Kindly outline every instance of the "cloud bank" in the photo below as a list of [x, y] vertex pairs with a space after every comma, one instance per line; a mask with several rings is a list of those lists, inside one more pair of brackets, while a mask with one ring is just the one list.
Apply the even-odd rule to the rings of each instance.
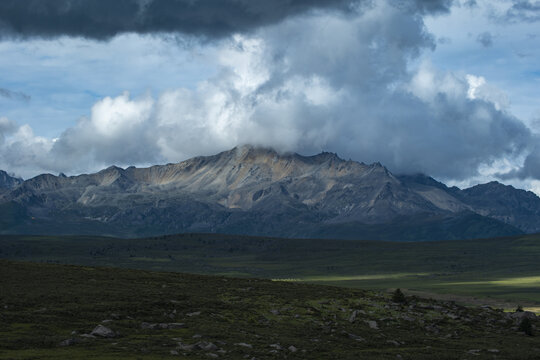
[[422, 172], [444, 179], [464, 179], [478, 174], [480, 168], [505, 159], [518, 158], [531, 148], [534, 138], [526, 126], [506, 111], [505, 96], [482, 78], [438, 71], [427, 62], [420, 62], [420, 56], [434, 48], [435, 42], [424, 26], [423, 17], [426, 12], [443, 11], [449, 2], [408, 2], [378, 1], [367, 3], [347, 12], [316, 12], [287, 18], [278, 24], [262, 27], [246, 34], [237, 34], [220, 40], [217, 53], [218, 75], [201, 83], [194, 89], [181, 88], [164, 92], [157, 97], [147, 96], [133, 98], [127, 93], [102, 99], [93, 106], [91, 114], [53, 140], [35, 136], [29, 126], [21, 126], [6, 136], [0, 155], [0, 166], [21, 174], [45, 171], [75, 173], [97, 169], [113, 164], [124, 166], [180, 161], [192, 156], [215, 153], [245, 143], [310, 154], [324, 150], [334, 151], [343, 157], [368, 162], [380, 161], [396, 173]]
[[506, 12], [503, 17], [504, 20], [511, 22], [529, 22], [531, 23], [540, 21], [540, 1], [520, 0], [512, 0], [513, 4]]

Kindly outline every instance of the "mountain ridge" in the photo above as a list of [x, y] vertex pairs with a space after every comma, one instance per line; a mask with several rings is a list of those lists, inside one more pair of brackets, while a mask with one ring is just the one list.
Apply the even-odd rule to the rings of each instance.
[[[437, 239], [445, 239], [444, 230], [450, 224], [457, 224], [446, 232], [454, 237], [506, 235], [540, 230], [540, 198], [533, 194], [507, 186], [503, 192], [490, 190], [497, 184], [491, 183], [463, 190], [445, 185], [426, 175], [394, 175], [380, 163], [368, 164], [339, 158], [337, 154], [325, 152], [311, 156], [288, 153], [281, 154], [272, 149], [245, 145], [213, 155], [195, 157], [181, 162], [144, 168], [111, 166], [96, 173], [73, 176], [42, 174], [18, 184], [0, 194], [0, 207], [26, 214], [2, 228], [3, 233], [13, 233], [41, 231], [47, 233], [74, 231], [78, 226], [83, 233], [124, 235], [131, 236], [197, 231], [292, 237], [327, 237], [364, 238], [368, 235], [378, 237], [376, 228], [385, 233], [394, 221], [407, 229], [403, 231], [413, 234], [424, 231], [421, 226], [417, 229], [407, 228], [406, 222], [419, 224], [423, 218], [428, 230], [437, 223]], [[346, 235], [341, 231], [331, 231], [341, 224], [352, 229]], [[72, 230], [67, 230], [58, 219], [73, 226]], [[430, 239], [429, 234], [417, 235], [420, 240]], [[466, 229], [455, 229], [464, 223], [468, 224]], [[390, 235], [389, 240], [399, 240], [397, 235]], [[470, 214], [478, 215], [473, 223]]]

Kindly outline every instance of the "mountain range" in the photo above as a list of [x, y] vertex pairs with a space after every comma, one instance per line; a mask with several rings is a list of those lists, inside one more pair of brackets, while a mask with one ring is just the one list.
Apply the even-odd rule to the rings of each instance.
[[0, 231], [5, 234], [85, 234], [135, 237], [190, 232], [229, 233], [283, 237], [394, 240], [445, 240], [513, 235], [540, 231], [540, 198], [533, 193], [495, 182], [479, 185], [463, 190], [445, 185], [426, 175], [394, 175], [380, 163], [366, 164], [339, 158], [336, 154], [324, 152], [311, 157], [292, 153], [281, 154], [271, 149], [248, 146], [241, 146], [212, 156], [197, 157], [178, 163], [141, 168], [129, 167], [125, 169], [113, 166], [96, 173], [73, 176], [43, 174], [24, 181], [0, 171]]

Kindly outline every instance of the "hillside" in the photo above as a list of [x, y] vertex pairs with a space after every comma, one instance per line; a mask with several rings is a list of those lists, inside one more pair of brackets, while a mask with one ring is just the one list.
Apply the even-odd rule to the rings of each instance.
[[[72, 176], [44, 174], [22, 182], [0, 195], [0, 214], [4, 218], [1, 233], [50, 234], [86, 234], [134, 237], [191, 232], [205, 232], [305, 238], [379, 239], [388, 240], [437, 240], [505, 236], [540, 230], [540, 199], [532, 193], [499, 184], [491, 183], [464, 190], [450, 188], [424, 175], [396, 176], [379, 163], [369, 165], [341, 159], [335, 154], [327, 153], [311, 156], [278, 153], [270, 149], [242, 146], [213, 156], [193, 158], [180, 163], [141, 168], [130, 167], [126, 169], [111, 167], [94, 174]], [[493, 186], [505, 191], [492, 190]]]
[[303, 359], [307, 358], [328, 359], [446, 359], [465, 358], [486, 359], [537, 359], [540, 355], [537, 337], [526, 336], [518, 329], [524, 317], [531, 318], [533, 334], [538, 331], [538, 320], [533, 313], [507, 313], [491, 308], [464, 307], [453, 303], [408, 297], [402, 302], [394, 302], [390, 295], [358, 290], [251, 279], [241, 279], [115, 269], [33, 264], [0, 261], [0, 320], [0, 358], [9, 359], [40, 358], [114, 359], [213, 358], [236, 359]]

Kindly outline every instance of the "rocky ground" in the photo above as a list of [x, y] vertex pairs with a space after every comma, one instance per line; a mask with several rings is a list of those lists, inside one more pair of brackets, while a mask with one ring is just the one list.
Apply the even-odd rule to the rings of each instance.
[[540, 321], [534, 313], [522, 311], [508, 313], [489, 307], [467, 307], [448, 301], [439, 301], [409, 296], [402, 298], [385, 293], [291, 283], [118, 269], [66, 266], [0, 261], [0, 359], [46, 359], [69, 358], [96, 359], [160, 359], [169, 358], [204, 359], [213, 358], [236, 359], [540, 359]]

